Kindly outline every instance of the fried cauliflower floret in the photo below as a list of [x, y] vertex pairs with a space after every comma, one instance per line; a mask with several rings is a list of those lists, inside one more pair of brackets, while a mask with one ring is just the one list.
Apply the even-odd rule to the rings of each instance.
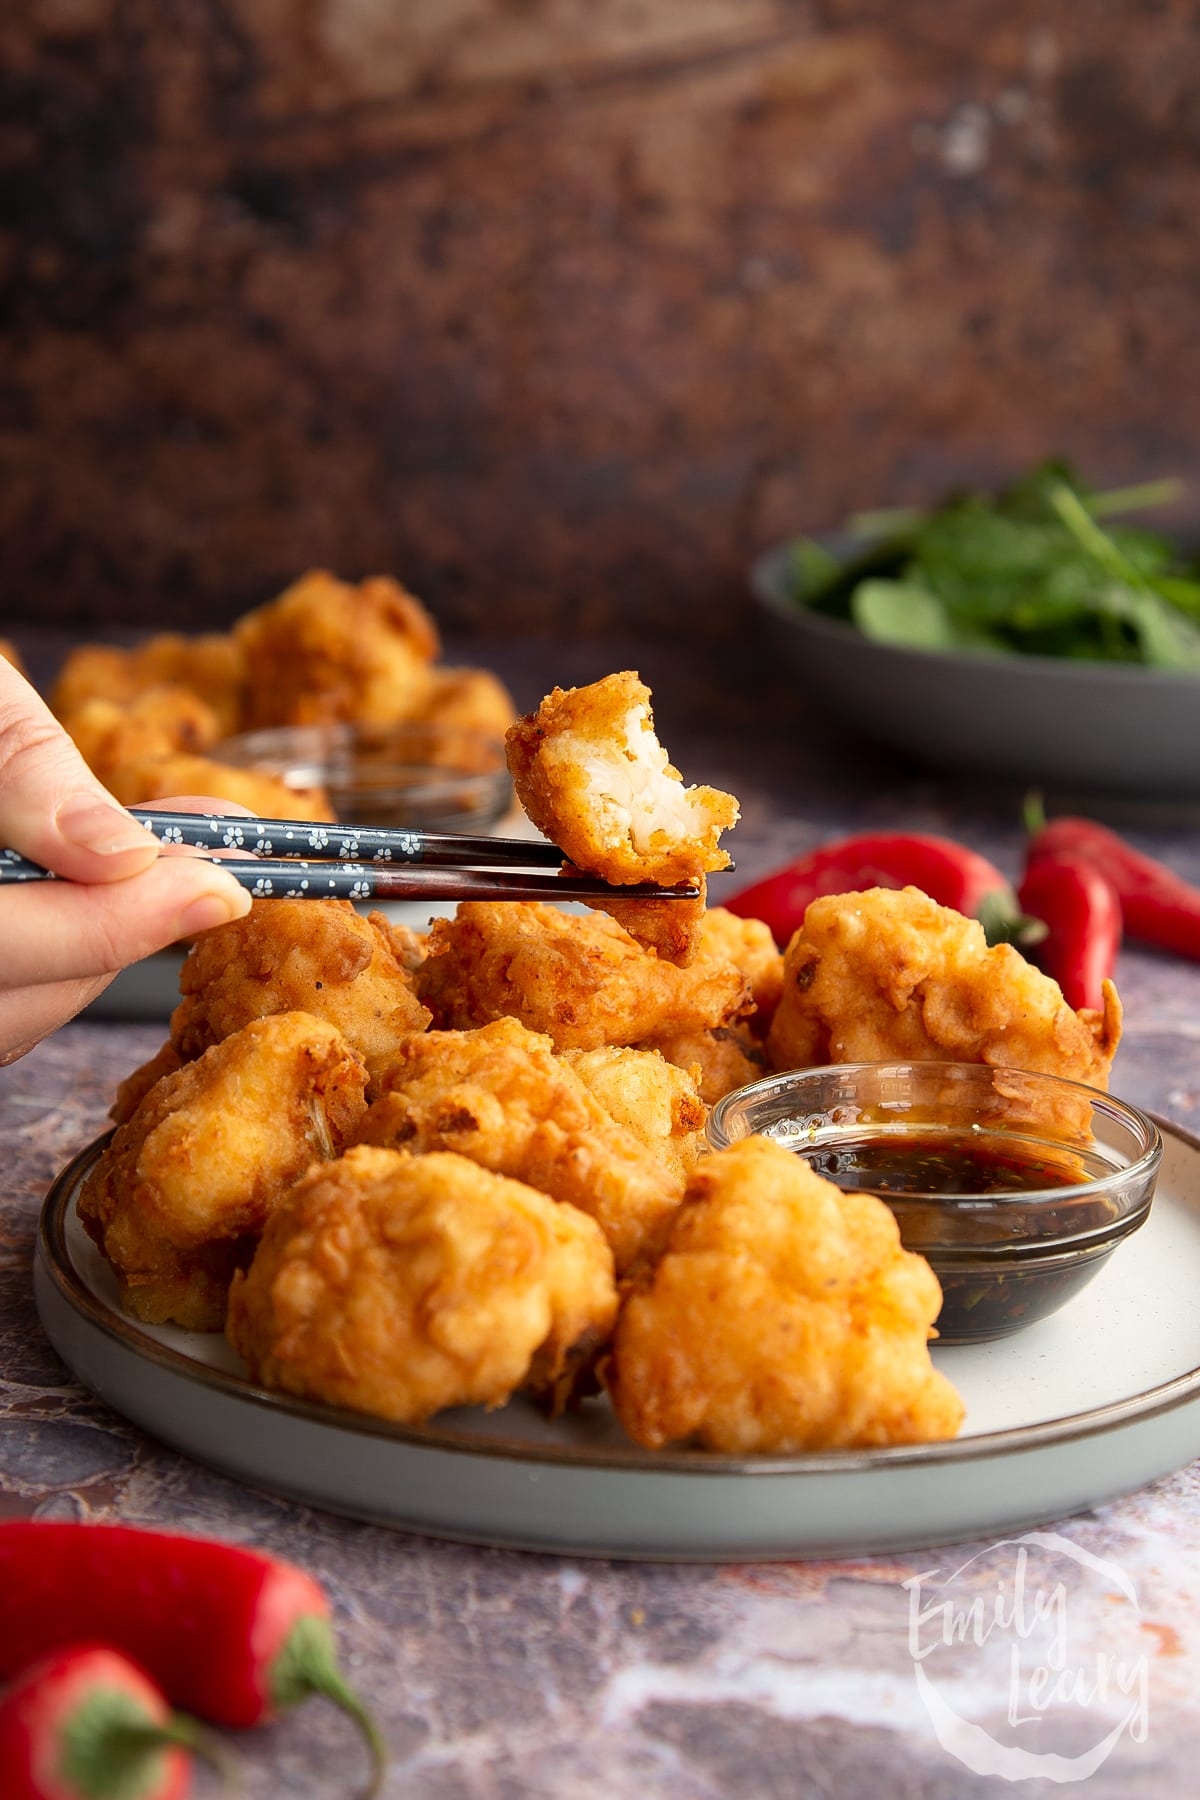
[[621, 1423], [634, 1440], [652, 1450], [687, 1438], [727, 1455], [916, 1443], [953, 1437], [965, 1409], [951, 1384], [932, 1366], [926, 1342], [942, 1302], [939, 1283], [924, 1259], [902, 1249], [897, 1224], [884, 1202], [864, 1193], [842, 1193], [791, 1152], [756, 1136], [705, 1158], [693, 1176], [660, 1263], [633, 1285], [621, 1313], [603, 1375]]
[[167, 1074], [172, 1074], [182, 1067], [185, 1060], [169, 1039], [145, 1064], [141, 1065], [118, 1084], [115, 1098], [108, 1115], [119, 1125], [129, 1120], [155, 1084]]
[[428, 952], [415, 977], [417, 991], [441, 1028], [466, 1029], [508, 1015], [551, 1037], [556, 1048], [592, 1049], [606, 1043], [629, 1045], [675, 1030], [711, 1028], [738, 1017], [752, 1005], [747, 980], [732, 961], [703, 944], [691, 966], [682, 969], [643, 950], [615, 921], [603, 915], [572, 916], [545, 902], [461, 902], [453, 920], [435, 920], [428, 941]]
[[672, 1064], [657, 1051], [604, 1045], [592, 1050], [566, 1050], [562, 1056], [610, 1115], [661, 1162], [682, 1188], [706, 1148], [704, 1129], [707, 1111], [690, 1069]]
[[738, 809], [733, 797], [705, 787], [686, 788], [655, 735], [648, 689], [633, 671], [625, 671], [584, 687], [553, 691], [534, 713], [519, 720], [507, 734], [508, 760], [518, 798], [533, 822], [578, 867], [613, 883], [654, 882], [667, 885], [684, 883], [729, 864], [728, 855], [716, 844], [720, 832], [737, 822]]
[[240, 649], [232, 636], [218, 633], [191, 635], [164, 632], [132, 648], [101, 645], [82, 645], [67, 655], [51, 691], [50, 703], [61, 720], [74, 715], [88, 701], [97, 697], [124, 706], [149, 689], [162, 686], [183, 686], [204, 700], [218, 718], [220, 736], [231, 735], [241, 727], [244, 663]]
[[369, 914], [370, 923], [385, 940], [400, 966], [411, 976], [419, 969], [426, 957], [428, 944], [428, 933], [420, 931], [405, 923], [391, 918], [382, 912], [374, 911]]
[[221, 734], [220, 720], [213, 708], [190, 689], [178, 686], [161, 686], [147, 689], [123, 703], [100, 697], [91, 698], [61, 720], [86, 762], [102, 781], [108, 782], [128, 763], [160, 758], [179, 752], [202, 753], [216, 743]]
[[297, 789], [270, 773], [234, 767], [215, 758], [181, 751], [160, 756], [144, 756], [126, 761], [109, 772], [105, 784], [122, 805], [150, 804], [159, 799], [182, 794], [199, 794], [234, 801], [263, 818], [332, 821], [335, 815], [327, 793], [320, 787]]
[[416, 1034], [400, 1045], [357, 1132], [358, 1142], [419, 1152], [452, 1151], [580, 1209], [598, 1222], [621, 1273], [656, 1247], [682, 1193], [683, 1177], [610, 1112], [568, 1063], [554, 1054], [549, 1038], [526, 1029], [514, 1019], [502, 1019], [476, 1030]]
[[308, 572], [271, 602], [243, 616], [234, 627], [234, 636], [247, 664], [245, 722], [247, 727], [336, 723], [386, 724], [414, 718], [429, 695], [431, 662], [441, 647], [433, 620], [415, 598], [389, 577], [371, 577], [355, 587], [322, 570]]
[[117, 1274], [124, 1306], [138, 1317], [151, 1322], [171, 1321], [195, 1330], [219, 1330], [223, 1324], [228, 1287], [235, 1268], [246, 1261], [279, 1195], [314, 1161], [339, 1153], [365, 1110], [365, 1069], [360, 1058], [331, 1025], [306, 1013], [292, 1012], [253, 1022], [196, 1060], [161, 1078], [114, 1135], [83, 1184], [78, 1203], [79, 1217]]
[[[716, 840], [740, 816], [734, 797], [709, 787], [686, 787], [655, 734], [648, 690], [635, 672], [625, 671], [579, 689], [554, 689], [537, 710], [511, 726], [505, 742], [516, 795], [531, 820], [576, 867], [615, 885], [649, 882], [670, 886], [695, 883], [702, 889], [706, 873], [728, 866], [729, 859]], [[686, 963], [695, 952], [704, 897], [694, 901], [599, 901], [633, 936], [672, 960]]]
[[750, 983], [755, 1008], [748, 1021], [750, 1029], [756, 1037], [765, 1037], [782, 993], [784, 968], [784, 959], [768, 926], [762, 920], [741, 917], [720, 906], [707, 910], [702, 929], [709, 949], [715, 954], [724, 955], [740, 969]]
[[705, 1031], [685, 1030], [664, 1034], [641, 1047], [655, 1050], [669, 1062], [691, 1073], [702, 1101], [710, 1107], [728, 1093], [768, 1074], [765, 1054], [761, 1043], [752, 1035], [747, 1022], [738, 1023]]
[[982, 926], [909, 887], [902, 890], [875, 889], [814, 900], [786, 950], [783, 993], [767, 1040], [768, 1057], [775, 1069], [841, 1062], [901, 1059], [967, 1061], [1052, 1074], [1103, 1089], [1120, 1036], [1121, 1008], [1114, 986], [1105, 982], [1103, 1012], [1073, 1011], [1052, 979], [1029, 964], [1011, 945], [987, 946]]
[[429, 684], [416, 717], [417, 721], [457, 731], [475, 733], [490, 740], [501, 741], [516, 718], [516, 708], [507, 689], [497, 676], [483, 668], [440, 666], [429, 671]]
[[425, 1029], [430, 1015], [413, 993], [408, 975], [396, 953], [393, 939], [372, 919], [359, 917], [349, 901], [272, 899], [255, 901], [248, 915], [199, 935], [180, 972], [181, 1000], [171, 1019], [171, 1042], [183, 1057], [191, 1058], [240, 1029], [250, 1020], [302, 1008], [334, 1025], [363, 1058], [374, 1081], [407, 1034]]
[[594, 1221], [524, 1185], [448, 1152], [416, 1156], [393, 1150], [362, 1147], [302, 1178], [274, 1216], [248, 1272], [236, 1280], [230, 1300], [228, 1334], [255, 1382], [403, 1423], [419, 1423], [445, 1408], [465, 1405], [502, 1406], [519, 1387], [553, 1387], [576, 1356], [609, 1336], [617, 1302], [610, 1254]]
[[697, 894], [689, 898], [618, 898], [605, 895], [585, 899], [585, 904], [608, 915], [621, 925], [638, 944], [654, 953], [664, 961], [686, 967], [695, 959], [699, 946], [706, 905], [705, 884], [701, 876]]

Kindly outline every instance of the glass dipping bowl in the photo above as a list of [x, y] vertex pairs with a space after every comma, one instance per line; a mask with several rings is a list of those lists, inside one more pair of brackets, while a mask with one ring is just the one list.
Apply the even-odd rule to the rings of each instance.
[[943, 1306], [937, 1322], [940, 1343], [957, 1344], [997, 1339], [1052, 1314], [1087, 1283], [1121, 1242], [1146, 1221], [1163, 1152], [1160, 1134], [1149, 1116], [1101, 1091], [1055, 1077], [979, 1064], [892, 1062], [828, 1066], [770, 1076], [726, 1095], [710, 1112], [706, 1135], [715, 1150], [758, 1132], [793, 1150], [839, 1187], [875, 1193], [889, 1205], [899, 1224], [903, 1244], [927, 1258], [943, 1287]]
[[343, 724], [268, 728], [225, 739], [211, 754], [238, 767], [273, 774], [294, 787], [324, 786], [339, 821], [364, 825], [474, 833], [486, 832], [504, 815], [513, 799], [502, 740], [458, 727], [414, 723], [388, 726]]

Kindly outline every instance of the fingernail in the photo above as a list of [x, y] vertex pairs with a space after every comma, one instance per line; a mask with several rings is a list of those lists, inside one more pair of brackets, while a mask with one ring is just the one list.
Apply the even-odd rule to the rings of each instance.
[[64, 802], [58, 811], [56, 823], [64, 839], [78, 847], [103, 856], [114, 855], [155, 846], [147, 831], [119, 807], [84, 795], [78, 795]]
[[243, 916], [250, 906], [249, 895], [235, 889], [232, 893], [211, 892], [194, 899], [180, 916], [178, 924], [179, 936], [186, 936], [224, 924]]

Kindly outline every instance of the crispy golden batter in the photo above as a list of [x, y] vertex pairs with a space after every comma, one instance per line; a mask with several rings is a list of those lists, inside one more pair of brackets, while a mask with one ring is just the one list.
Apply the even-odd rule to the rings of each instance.
[[712, 1106], [726, 1094], [761, 1078], [769, 1072], [762, 1043], [751, 1034], [747, 1021], [703, 1031], [687, 1030], [664, 1034], [641, 1047], [655, 1050], [669, 1062], [691, 1072], [701, 1099], [708, 1106]]
[[322, 570], [309, 571], [273, 601], [239, 619], [233, 631], [247, 667], [245, 722], [247, 727], [355, 722], [373, 724], [400, 722], [416, 716], [430, 693], [430, 664], [440, 648], [432, 618], [414, 597], [390, 577], [371, 577], [355, 587]]
[[330, 821], [335, 817], [329, 797], [322, 788], [295, 788], [269, 773], [238, 768], [211, 757], [180, 752], [159, 756], [146, 756], [128, 761], [108, 773], [106, 786], [123, 805], [144, 804], [175, 795], [196, 794], [234, 801], [263, 818]]
[[508, 1015], [551, 1037], [556, 1048], [592, 1049], [606, 1043], [629, 1045], [678, 1030], [711, 1028], [739, 1016], [752, 1004], [747, 980], [733, 962], [704, 943], [692, 964], [683, 970], [644, 951], [614, 920], [602, 915], [572, 916], [545, 902], [461, 902], [453, 920], [436, 920], [428, 938], [428, 954], [415, 976], [417, 990], [442, 1028], [466, 1029]]
[[941, 1304], [940, 1286], [925, 1260], [902, 1249], [895, 1220], [885, 1204], [867, 1193], [843, 1193], [782, 1147], [756, 1136], [705, 1158], [696, 1170], [658, 1266], [636, 1282], [623, 1308], [603, 1375], [622, 1426], [647, 1449], [690, 1438], [716, 1451], [739, 1454], [914, 1443], [953, 1437], [964, 1414], [957, 1392], [931, 1364], [926, 1341]]
[[1104, 1088], [1120, 1036], [1121, 1010], [1114, 986], [1106, 982], [1104, 1012], [1073, 1012], [1052, 979], [1028, 964], [1011, 945], [987, 947], [982, 926], [911, 888], [822, 897], [812, 903], [786, 951], [783, 994], [767, 1040], [768, 1058], [776, 1069], [842, 1062], [900, 1059], [972, 1061], [1052, 1074]]
[[172, 1321], [196, 1331], [221, 1329], [232, 1271], [246, 1259], [280, 1193], [313, 1161], [338, 1154], [363, 1113], [366, 1074], [362, 1061], [332, 1026], [305, 1013], [289, 1012], [255, 1022], [155, 1084], [129, 1119], [116, 1132], [81, 1188], [78, 1216], [117, 1273], [126, 1309], [147, 1321]]
[[418, 1423], [448, 1406], [501, 1406], [518, 1387], [553, 1387], [576, 1355], [608, 1337], [617, 1310], [611, 1256], [594, 1221], [530, 1188], [447, 1152], [413, 1157], [400, 1151], [362, 1147], [301, 1179], [272, 1219], [248, 1273], [236, 1280], [230, 1299], [228, 1333], [254, 1380], [285, 1391], [407, 1423]]
[[67, 656], [51, 691], [50, 704], [61, 720], [74, 715], [88, 701], [97, 697], [123, 706], [148, 689], [161, 686], [183, 686], [201, 698], [217, 715], [221, 737], [235, 733], [241, 725], [244, 666], [239, 647], [230, 635], [165, 633], [151, 638], [131, 649], [96, 644], [79, 646]]
[[109, 1116], [119, 1125], [128, 1121], [154, 1085], [165, 1075], [174, 1073], [184, 1065], [185, 1059], [168, 1039], [145, 1064], [141, 1065], [118, 1084], [115, 1100], [109, 1111]]
[[199, 935], [185, 961], [180, 975], [181, 1000], [171, 1019], [171, 1043], [187, 1059], [231, 1035], [252, 1019], [301, 1008], [331, 1022], [361, 1055], [374, 1081], [407, 1035], [427, 1025], [430, 1015], [413, 993], [409, 976], [396, 955], [393, 939], [380, 929], [375, 917], [362, 919], [349, 901], [272, 899], [256, 901], [244, 917]]
[[202, 753], [216, 743], [221, 734], [220, 720], [211, 706], [188, 688], [177, 686], [147, 688], [124, 703], [94, 696], [61, 720], [87, 763], [100, 780], [109, 783], [126, 764], [164, 757], [177, 752]]
[[550, 1039], [506, 1018], [476, 1030], [422, 1033], [401, 1042], [357, 1134], [359, 1142], [420, 1152], [454, 1151], [497, 1173], [520, 1180], [559, 1201], [570, 1203], [596, 1220], [612, 1250], [618, 1273], [658, 1246], [664, 1226], [680, 1200], [684, 1180], [663, 1155], [650, 1152], [640, 1136], [619, 1122], [568, 1063], [554, 1054]]
[[743, 972], [750, 984], [755, 1009], [746, 1022], [756, 1038], [765, 1037], [781, 995], [783, 986], [784, 960], [768, 926], [761, 920], [741, 917], [717, 905], [708, 909], [702, 927], [706, 943], [713, 954], [725, 956]]
[[704, 1132], [707, 1110], [690, 1070], [673, 1064], [656, 1051], [603, 1045], [593, 1050], [566, 1050], [562, 1056], [611, 1116], [660, 1161], [681, 1189], [707, 1147]]
[[386, 941], [399, 964], [409, 975], [413, 975], [425, 960], [428, 947], [428, 933], [420, 931], [379, 911], [372, 911], [369, 915], [370, 922]]
[[706, 890], [704, 878], [698, 877], [699, 894], [694, 898], [615, 898], [608, 896], [586, 899], [585, 904], [610, 916], [643, 947], [654, 952], [662, 960], [686, 967], [694, 960], [699, 947], [706, 906]]
[[[537, 709], [511, 726], [505, 743], [516, 794], [530, 819], [577, 867], [617, 886], [646, 881], [664, 885], [703, 884], [704, 874], [728, 865], [729, 857], [717, 844], [720, 832], [736, 823], [739, 813], [734, 797], [708, 787], [686, 787], [654, 733], [649, 691], [635, 672], [625, 671], [580, 688], [553, 691]], [[695, 953], [703, 899], [696, 902], [611, 902], [611, 910], [629, 932], [663, 956], [683, 963]]]

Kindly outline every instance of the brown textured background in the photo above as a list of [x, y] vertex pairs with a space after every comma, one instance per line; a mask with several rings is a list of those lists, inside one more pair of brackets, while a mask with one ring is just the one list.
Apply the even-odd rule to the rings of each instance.
[[222, 624], [309, 564], [400, 573], [453, 630], [736, 630], [747, 555], [792, 528], [819, 528], [861, 504], [936, 497], [954, 480], [991, 480], [1049, 449], [1063, 449], [1103, 480], [1178, 472], [1200, 493], [1200, 8], [1173, 0], [893, 0], [600, 0], [25, 0], [0, 16], [0, 582], [4, 620], [98, 627]]

